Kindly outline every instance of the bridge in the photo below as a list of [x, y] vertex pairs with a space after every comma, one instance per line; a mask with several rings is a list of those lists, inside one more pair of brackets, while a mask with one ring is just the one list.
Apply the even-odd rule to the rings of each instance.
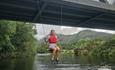
[[14, 20], [19, 21], [29, 22], [38, 23], [48, 24], [63, 25], [67, 26], [84, 27], [95, 28], [106, 29], [115, 30], [115, 6], [113, 5], [107, 4], [109, 3], [104, 3], [103, 0], [100, 0], [103, 2], [98, 2], [91, 0], [0, 0], [0, 19]]

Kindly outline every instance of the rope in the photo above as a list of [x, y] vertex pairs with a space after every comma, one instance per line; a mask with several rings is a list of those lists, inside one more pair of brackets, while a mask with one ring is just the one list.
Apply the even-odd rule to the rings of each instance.
[[[60, 8], [60, 26], [62, 26], [63, 20], [63, 5], [61, 3]], [[60, 45], [62, 45], [62, 36], [60, 34], [61, 42], [60, 40]], [[61, 31], [62, 33], [62, 30]]]
[[43, 24], [42, 23], [43, 33], [45, 36], [45, 29]]
[[[45, 32], [44, 24], [42, 24], [43, 31], [43, 35], [45, 35], [46, 31]], [[40, 5], [40, 0], [37, 0], [39, 4], [38, 3], [39, 8], [38, 6], [39, 12], [41, 8]], [[41, 18], [42, 14], [40, 14], [39, 17], [40, 17], [39, 20], [41, 23]], [[43, 40], [46, 42], [46, 39]]]
[[63, 8], [62, 10], [63, 5], [61, 3], [61, 17], [60, 21], [61, 19], [60, 25], [62, 25], [62, 19], [63, 15], [62, 17], [63, 13]]
[[[38, 8], [40, 12], [41, 7], [40, 6], [40, 0], [37, 0], [39, 4], [38, 3]], [[43, 25], [42, 23], [43, 33], [45, 36], [45, 30]], [[41, 21], [41, 14], [38, 16], [40, 16], [39, 21]]]

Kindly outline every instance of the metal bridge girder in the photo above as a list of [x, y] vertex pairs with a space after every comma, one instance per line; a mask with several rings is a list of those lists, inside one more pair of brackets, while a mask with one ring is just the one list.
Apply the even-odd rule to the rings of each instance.
[[[47, 5], [46, 1], [41, 7], [42, 8], [39, 8], [38, 12], [34, 18], [33, 17], [33, 22], [35, 22], [40, 19], [40, 17], [43, 11], [47, 6]], [[40, 6], [39, 5], [39, 7], [40, 7]]]

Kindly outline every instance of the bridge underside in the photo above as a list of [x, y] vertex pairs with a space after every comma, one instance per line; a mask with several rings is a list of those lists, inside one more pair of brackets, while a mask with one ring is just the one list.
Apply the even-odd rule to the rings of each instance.
[[115, 30], [115, 7], [111, 6], [113, 5], [105, 4], [100, 2], [96, 2], [91, 0], [1, 0], [0, 3], [0, 19], [16, 20], [21, 21], [37, 23], [49, 24], [60, 25], [70, 26], [79, 27], [86, 27], [93, 28], [108, 29]]

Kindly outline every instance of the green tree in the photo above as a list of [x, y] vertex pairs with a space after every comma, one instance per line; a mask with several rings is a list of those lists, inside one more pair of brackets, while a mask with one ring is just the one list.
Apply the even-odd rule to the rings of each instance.
[[36, 46], [35, 48], [36, 44], [36, 38], [35, 40], [34, 36], [36, 32], [35, 25], [31, 23], [28, 23], [16, 21], [1, 20], [0, 21], [0, 53], [3, 54], [7, 53], [11, 54], [16, 52], [21, 53], [34, 54], [32, 53], [36, 52]]
[[12, 45], [11, 40], [11, 36], [15, 33], [16, 29], [16, 24], [13, 24], [12, 21], [1, 20], [0, 23], [0, 52], [5, 52], [3, 53], [10, 52], [11, 52], [15, 50], [15, 47]]
[[13, 45], [16, 47], [16, 51], [30, 53], [28, 54], [35, 52], [36, 47], [35, 49], [36, 44], [35, 46], [36, 42], [36, 41], [34, 37], [34, 33], [35, 29], [33, 29], [33, 27], [34, 25], [29, 23], [19, 22], [17, 22], [16, 31], [17, 32], [13, 35], [12, 40]]

